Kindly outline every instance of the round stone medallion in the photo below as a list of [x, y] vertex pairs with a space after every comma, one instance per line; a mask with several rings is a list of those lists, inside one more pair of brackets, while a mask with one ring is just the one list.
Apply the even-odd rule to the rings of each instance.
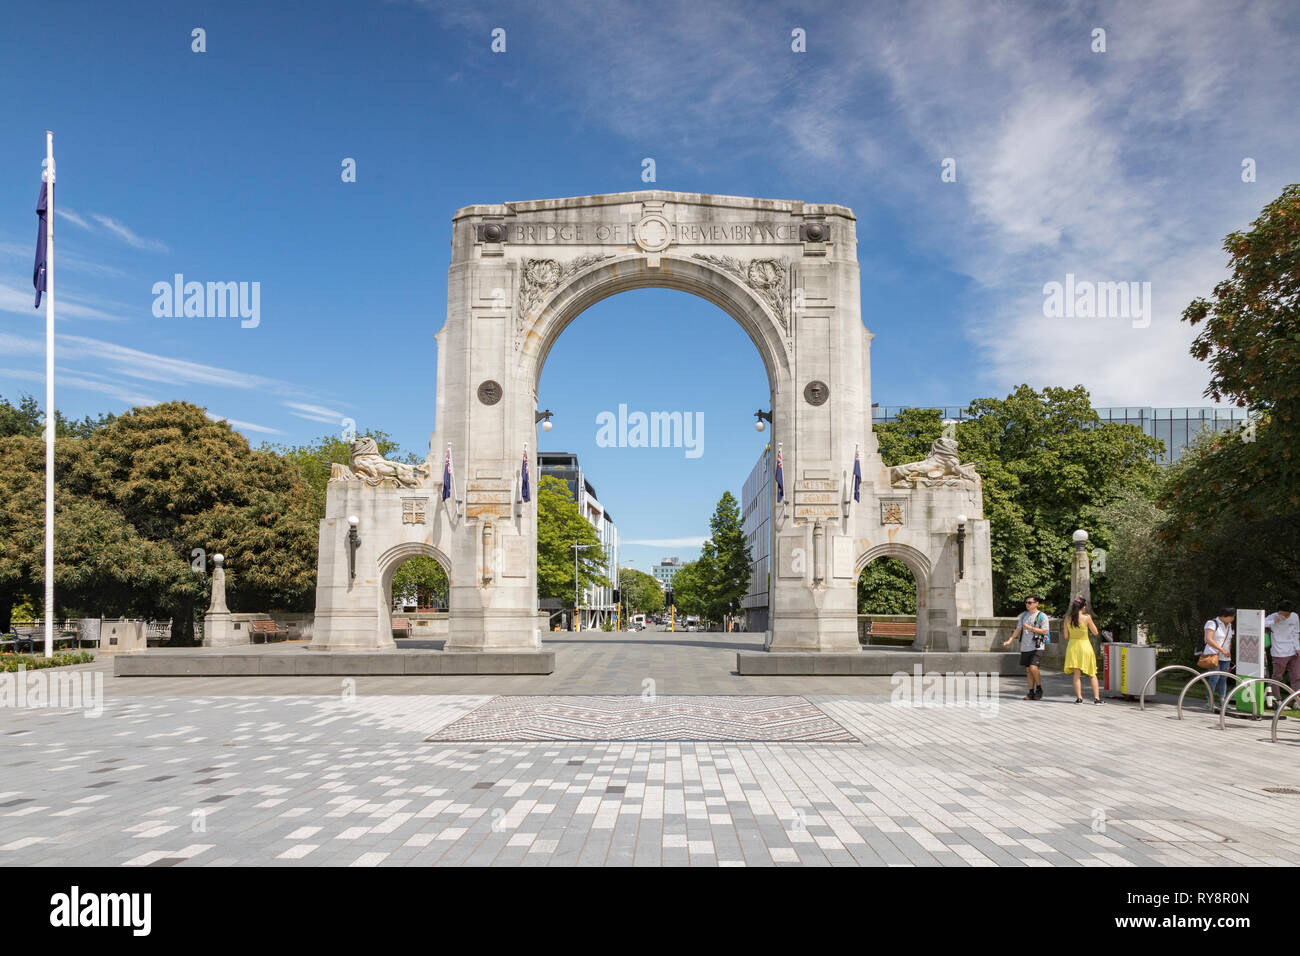
[[483, 229], [483, 237], [485, 241], [497, 243], [504, 241], [506, 234], [506, 229], [503, 223], [487, 223]]
[[825, 403], [829, 397], [829, 388], [823, 381], [815, 380], [806, 385], [804, 392], [805, 401], [814, 406], [819, 406]]
[[500, 384], [492, 380], [486, 380], [478, 388], [477, 393], [479, 400], [484, 404], [490, 406], [499, 402], [503, 394], [503, 390]]
[[671, 244], [671, 226], [664, 216], [656, 214], [645, 215], [636, 225], [636, 243], [644, 251], [652, 253], [663, 251]]

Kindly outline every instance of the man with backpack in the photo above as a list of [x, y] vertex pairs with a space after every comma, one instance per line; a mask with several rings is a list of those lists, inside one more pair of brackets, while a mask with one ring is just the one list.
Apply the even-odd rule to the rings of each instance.
[[1030, 594], [1025, 601], [1026, 611], [1020, 615], [1017, 628], [1003, 646], [1009, 646], [1019, 635], [1020, 639], [1020, 664], [1025, 667], [1030, 692], [1022, 699], [1029, 701], [1042, 699], [1042, 692], [1040, 666], [1043, 649], [1048, 640], [1049, 630], [1049, 619], [1039, 608], [1039, 596]]

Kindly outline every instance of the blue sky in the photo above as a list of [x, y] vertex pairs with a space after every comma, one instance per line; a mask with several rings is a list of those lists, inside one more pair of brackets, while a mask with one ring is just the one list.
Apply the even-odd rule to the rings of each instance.
[[[444, 323], [451, 214], [464, 205], [642, 189], [642, 158], [656, 159], [656, 188], [843, 203], [857, 212], [864, 321], [873, 332], [873, 399], [883, 404], [960, 404], [1019, 384], [1087, 384], [1098, 404], [1201, 405], [1206, 373], [1186, 352], [1191, 335], [1177, 315], [1224, 275], [1223, 239], [1299, 176], [1300, 10], [1293, 4], [650, 4], [216, 3], [46, 2], [40, 10], [8, 4], [0, 15], [0, 122], [7, 133], [0, 157], [0, 395], [43, 394], [43, 310], [33, 310], [30, 278], [44, 129], [54, 129], [57, 169], [58, 406], [74, 417], [181, 397], [228, 419], [253, 442], [295, 443], [338, 429], [341, 417], [384, 429], [423, 454], [434, 420], [435, 331]], [[542, 448], [577, 452], [626, 541], [668, 542], [627, 546], [629, 562], [643, 568], [667, 553], [691, 557], [720, 491], [738, 488], [763, 445], [751, 412], [769, 401], [759, 356], [735, 323], [708, 303], [658, 290], [617, 296], [587, 311], [560, 339], [543, 374], [541, 403], [558, 414]], [[680, 450], [596, 448], [596, 413], [628, 407], [704, 414], [704, 455], [687, 461]], [[152, 285], [179, 272], [191, 280], [260, 282], [260, 325], [242, 329], [237, 319], [155, 318]], [[1151, 282], [1153, 321], [1044, 317], [1043, 285], [1070, 274], [1096, 281]], [[357, 183], [340, 181], [344, 157], [357, 160]], [[506, 53], [491, 52], [492, 29], [506, 29]], [[791, 51], [792, 29], [806, 30], [807, 53]], [[941, 162], [956, 159], [957, 182], [941, 182]], [[193, 28], [206, 30], [206, 53], [191, 52]], [[1091, 52], [1093, 29], [1106, 30], [1106, 52]], [[1255, 161], [1256, 182], [1241, 181], [1244, 158]]]

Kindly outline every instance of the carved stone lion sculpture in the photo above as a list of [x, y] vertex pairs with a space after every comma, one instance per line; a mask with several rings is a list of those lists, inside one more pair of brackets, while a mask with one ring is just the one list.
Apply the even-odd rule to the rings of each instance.
[[388, 460], [382, 457], [373, 438], [366, 436], [356, 438], [352, 443], [350, 456], [351, 468], [336, 464], [331, 468], [331, 480], [340, 479], [361, 480], [373, 486], [387, 482], [394, 483], [401, 487], [419, 488], [430, 475], [430, 465], [426, 463], [418, 466]]
[[891, 467], [889, 471], [891, 487], [899, 487], [968, 482], [978, 483], [980, 479], [974, 465], [960, 463], [957, 440], [941, 437], [933, 442], [929, 456], [924, 460]]

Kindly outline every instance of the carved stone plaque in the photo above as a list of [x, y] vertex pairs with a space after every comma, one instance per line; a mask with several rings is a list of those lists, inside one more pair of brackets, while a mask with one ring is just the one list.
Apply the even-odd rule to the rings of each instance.
[[489, 406], [494, 405], [502, 398], [503, 390], [500, 384], [492, 380], [486, 380], [479, 387], [477, 393], [479, 400], [484, 404]]
[[402, 524], [426, 524], [426, 506], [428, 498], [402, 498]]
[[881, 500], [881, 525], [905, 525], [905, 509], [906, 499], [898, 498], [891, 498]]
[[823, 381], [815, 380], [806, 385], [804, 392], [805, 401], [814, 406], [819, 406], [825, 403], [829, 397], [829, 388]]

